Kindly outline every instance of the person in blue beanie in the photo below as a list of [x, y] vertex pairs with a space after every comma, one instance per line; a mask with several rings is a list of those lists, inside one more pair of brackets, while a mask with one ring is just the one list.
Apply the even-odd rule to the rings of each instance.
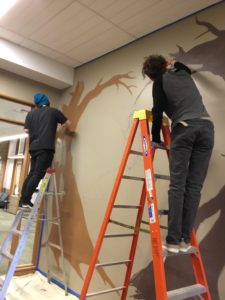
[[55, 149], [55, 139], [56, 135], [57, 125], [60, 124], [64, 127], [68, 128], [71, 124], [69, 120], [65, 117], [63, 113], [57, 109], [50, 107], [50, 103], [48, 98], [45, 94], [41, 93], [34, 94], [34, 102], [36, 106], [33, 110], [28, 113], [25, 120], [25, 124], [24, 129], [29, 135], [29, 151], [31, 158], [30, 167], [30, 171], [23, 184], [20, 198], [19, 207], [26, 208], [32, 208], [31, 198], [40, 181], [44, 176], [46, 172], [47, 168], [51, 166], [54, 155]]

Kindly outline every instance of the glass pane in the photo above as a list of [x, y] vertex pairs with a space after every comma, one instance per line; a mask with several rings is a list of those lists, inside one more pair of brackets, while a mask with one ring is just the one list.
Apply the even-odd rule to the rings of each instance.
[[[0, 121], [0, 225], [1, 223], [0, 234], [0, 247], [6, 236], [15, 217], [16, 212], [19, 199], [20, 192], [18, 188], [21, 178], [21, 171], [23, 167], [24, 155], [24, 140], [15, 140], [3, 141], [1, 138], [5, 138], [10, 139], [11, 136], [24, 133], [23, 125], [16, 125], [6, 122]], [[30, 111], [30, 107], [23, 105], [0, 99], [0, 118], [5, 119], [22, 122], [24, 123], [26, 115]], [[32, 227], [20, 259], [20, 264], [31, 264], [32, 260], [34, 237], [36, 229], [36, 222]], [[8, 261], [4, 259], [2, 263], [1, 261], [0, 275], [6, 273], [8, 266]], [[1, 201], [1, 195], [5, 193], [7, 201]], [[27, 219], [24, 217], [21, 224], [23, 228]]]
[[0, 121], [0, 142], [2, 137], [3, 138], [9, 136], [20, 134], [23, 134], [24, 132], [24, 128], [23, 126], [13, 125], [15, 124], [10, 124], [3, 122]]
[[13, 102], [0, 98], [0, 116], [4, 118], [12, 119], [15, 121], [17, 121], [24, 122], [26, 115], [30, 110], [30, 108], [29, 106], [20, 104]]

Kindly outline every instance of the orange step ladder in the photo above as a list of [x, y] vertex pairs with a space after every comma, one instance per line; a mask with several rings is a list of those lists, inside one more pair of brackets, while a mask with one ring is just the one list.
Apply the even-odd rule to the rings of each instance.
[[[149, 217], [151, 245], [152, 249], [153, 267], [156, 296], [156, 300], [173, 300], [186, 299], [191, 297], [198, 296], [205, 300], [211, 300], [202, 260], [194, 230], [193, 230], [191, 242], [192, 248], [185, 254], [190, 254], [192, 258], [192, 263], [196, 281], [194, 285], [189, 286], [170, 291], [167, 291], [166, 281], [165, 276], [164, 259], [172, 254], [162, 249], [162, 245], [159, 220], [159, 215], [169, 213], [165, 210], [158, 211], [155, 184], [155, 179], [169, 179], [168, 176], [156, 174], [154, 174], [153, 163], [155, 148], [152, 148], [150, 140], [149, 121], [152, 121], [152, 117], [151, 112], [144, 110], [134, 112], [133, 119], [133, 123], [129, 137], [117, 175], [109, 201], [104, 218], [90, 262], [88, 270], [79, 299], [84, 300], [89, 297], [93, 297], [108, 293], [116, 292], [120, 291], [121, 295], [121, 300], [126, 300], [135, 254], [141, 224], [145, 201], [147, 202]], [[123, 264], [127, 266], [124, 282], [122, 286], [95, 292], [87, 293], [95, 268], [101, 267], [122, 265]], [[125, 237], [131, 235], [132, 239], [129, 258], [123, 261], [115, 261], [102, 263], [98, 263], [98, 258], [104, 238], [108, 238]], [[137, 208], [137, 215], [133, 233], [123, 234], [106, 234], [107, 227], [110, 222], [110, 218], [113, 208]], [[122, 179], [143, 180], [143, 185], [140, 200], [138, 206], [122, 205], [114, 205]], [[124, 171], [130, 154], [143, 156], [144, 165], [144, 178], [134, 177], [124, 175]], [[169, 124], [168, 119], [164, 117], [162, 127], [162, 133], [167, 154], [169, 157], [170, 135]], [[135, 151], [131, 149], [136, 133], [138, 126], [140, 126], [142, 147], [142, 152]]]

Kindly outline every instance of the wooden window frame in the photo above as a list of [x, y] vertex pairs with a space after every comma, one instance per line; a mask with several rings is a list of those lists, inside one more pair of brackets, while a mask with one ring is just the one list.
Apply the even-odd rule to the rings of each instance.
[[[38, 253], [38, 247], [39, 239], [41, 231], [41, 222], [42, 221], [38, 220], [36, 226], [35, 237], [34, 235], [33, 251], [32, 256], [31, 263], [17, 266], [16, 270], [15, 275], [23, 275], [28, 274], [32, 272], [35, 272], [36, 268], [37, 259]], [[28, 173], [30, 160], [29, 157], [29, 146], [28, 139], [25, 140], [24, 153], [24, 157], [22, 165], [20, 178], [19, 183], [19, 191], [21, 191], [22, 185]], [[33, 103], [3, 94], [0, 93], [0, 98], [7, 101], [28, 106], [31, 110], [35, 105]], [[24, 126], [24, 122], [16, 121], [12, 119], [7, 118], [0, 116], [0, 121], [15, 125], [22, 126]], [[11, 253], [14, 254], [18, 243], [18, 237], [14, 236], [13, 239], [11, 249]]]

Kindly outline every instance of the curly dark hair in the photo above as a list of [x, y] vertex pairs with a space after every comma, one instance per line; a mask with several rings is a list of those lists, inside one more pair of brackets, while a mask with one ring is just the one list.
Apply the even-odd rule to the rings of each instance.
[[147, 75], [151, 80], [154, 80], [161, 75], [166, 72], [167, 62], [165, 58], [161, 55], [151, 55], [147, 57], [145, 57], [145, 60], [143, 64], [142, 71], [143, 76]]

